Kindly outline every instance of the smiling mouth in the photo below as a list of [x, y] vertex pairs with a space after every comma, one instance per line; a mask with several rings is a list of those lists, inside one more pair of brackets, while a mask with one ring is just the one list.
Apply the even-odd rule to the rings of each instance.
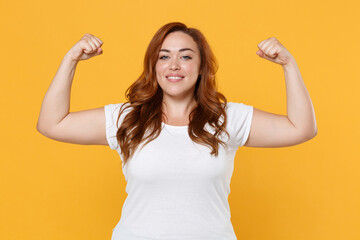
[[166, 78], [171, 82], [177, 82], [183, 79], [185, 77], [177, 77], [167, 76]]

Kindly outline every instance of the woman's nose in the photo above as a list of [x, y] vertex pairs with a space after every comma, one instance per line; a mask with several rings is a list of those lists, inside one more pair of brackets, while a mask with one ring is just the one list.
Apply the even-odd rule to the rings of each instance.
[[170, 63], [170, 69], [173, 70], [180, 69], [180, 65], [177, 59], [173, 59]]

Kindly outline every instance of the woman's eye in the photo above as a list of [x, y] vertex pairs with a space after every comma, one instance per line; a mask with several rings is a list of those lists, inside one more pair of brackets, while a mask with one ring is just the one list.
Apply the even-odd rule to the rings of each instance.
[[[168, 56], [163, 56], [159, 57], [159, 59], [167, 59], [170, 57]], [[193, 59], [189, 56], [184, 56], [182, 57], [188, 60], [189, 59]]]

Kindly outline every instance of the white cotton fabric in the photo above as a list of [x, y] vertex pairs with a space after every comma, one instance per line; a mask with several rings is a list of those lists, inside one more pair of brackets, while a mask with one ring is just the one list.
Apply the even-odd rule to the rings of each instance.
[[[253, 107], [242, 103], [228, 102], [226, 107], [227, 117], [227, 128], [230, 138], [223, 134], [222, 139], [227, 142], [228, 150], [219, 144], [219, 153], [217, 157], [210, 155], [210, 148], [193, 142], [188, 135], [188, 126], [174, 126], [163, 123], [161, 134], [153, 141], [145, 145], [141, 144], [133, 156], [122, 169], [124, 175], [127, 182], [126, 189], [127, 197], [123, 206], [120, 220], [113, 230], [111, 240], [237, 240], [232, 224], [228, 198], [230, 191], [230, 183], [234, 167], [234, 160], [235, 154], [239, 147], [243, 146], [248, 139], [253, 115]], [[116, 123], [120, 107], [123, 103], [105, 105], [106, 129], [106, 135], [110, 148], [117, 151], [122, 160], [122, 154], [116, 139], [117, 126], [121, 125], [125, 115], [131, 109], [127, 109], [120, 119], [118, 125]], [[206, 124], [206, 129], [212, 133], [210, 126]]]

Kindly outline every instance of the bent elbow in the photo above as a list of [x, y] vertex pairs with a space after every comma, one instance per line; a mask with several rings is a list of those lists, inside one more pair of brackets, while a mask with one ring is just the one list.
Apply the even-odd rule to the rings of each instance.
[[318, 132], [317, 127], [316, 129], [313, 137], [315, 137], [316, 136]]
[[41, 129], [38, 121], [36, 125], [36, 130], [40, 133], [41, 133]]
[[39, 119], [36, 126], [36, 130], [40, 133], [44, 135], [45, 130], [42, 123], [41, 125]]
[[317, 128], [313, 131], [309, 132], [305, 134], [306, 139], [310, 140], [310, 139], [314, 138], [317, 134], [318, 132]]
[[317, 129], [314, 130], [313, 128], [310, 132], [310, 130], [305, 131], [301, 131], [300, 134], [300, 138], [301, 138], [303, 142], [308, 141], [315, 137], [317, 134]]
[[49, 127], [45, 127], [43, 124], [39, 124], [39, 121], [36, 126], [36, 130], [44, 136], [50, 138], [51, 138], [50, 135], [50, 129]]

